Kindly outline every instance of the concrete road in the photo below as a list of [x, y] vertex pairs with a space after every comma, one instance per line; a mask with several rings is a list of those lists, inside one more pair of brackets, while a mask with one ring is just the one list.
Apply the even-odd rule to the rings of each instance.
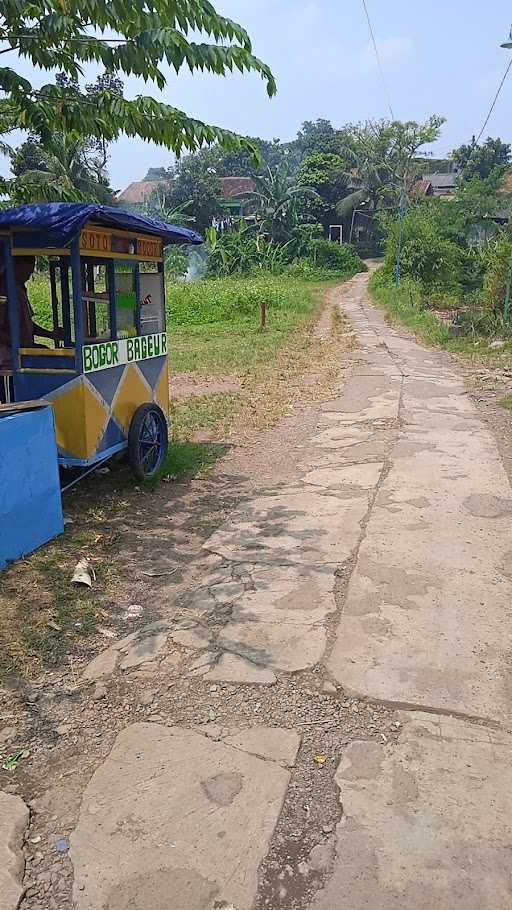
[[326, 446], [343, 440], [345, 458], [383, 465], [365, 521], [327, 668], [345, 691], [390, 706], [416, 709], [402, 716], [404, 724], [397, 745], [352, 742], [343, 755], [336, 777], [344, 815], [337, 829], [337, 860], [331, 877], [312, 904], [313, 910], [502, 910], [512, 907], [511, 850], [512, 665], [511, 661], [512, 577], [511, 564], [512, 492], [494, 439], [482, 422], [452, 362], [444, 355], [431, 352], [386, 324], [382, 313], [368, 304], [364, 278], [356, 280], [342, 302], [361, 343], [354, 372], [331, 416], [332, 429], [322, 436]]
[[365, 430], [365, 461], [383, 457], [378, 435], [386, 425], [392, 433], [346, 597], [336, 643], [327, 665], [345, 690], [383, 702], [509, 724], [512, 719], [512, 667], [510, 659], [512, 604], [510, 557], [510, 533], [512, 526], [512, 498], [509, 482], [498, 453], [496, 443], [483, 424], [452, 363], [443, 355], [430, 352], [387, 326], [380, 312], [368, 306], [363, 287], [358, 287], [344, 304], [361, 340], [360, 360], [332, 418], [332, 440], [341, 431]]
[[[112, 706], [112, 736], [106, 749], [73, 780], [80, 757], [42, 766], [62, 770], [33, 814], [24, 854], [21, 847], [29, 813], [21, 800], [5, 793], [0, 804], [0, 906], [13, 910], [19, 906], [24, 856], [58, 830], [69, 834], [71, 864], [63, 878], [54, 854], [32, 857], [24, 910], [299, 910], [512, 910], [512, 785], [511, 568], [512, 494], [495, 441], [480, 418], [452, 361], [388, 326], [381, 312], [369, 304], [365, 274], [334, 292], [360, 343], [338, 396], [314, 409], [307, 433], [290, 433], [287, 454], [293, 467], [284, 478], [256, 484], [205, 544], [185, 595], [158, 621], [114, 643], [83, 670], [86, 694], [76, 710], [106, 724]], [[89, 733], [89, 740], [111, 733], [108, 727]], [[67, 728], [81, 722], [69, 713]]]

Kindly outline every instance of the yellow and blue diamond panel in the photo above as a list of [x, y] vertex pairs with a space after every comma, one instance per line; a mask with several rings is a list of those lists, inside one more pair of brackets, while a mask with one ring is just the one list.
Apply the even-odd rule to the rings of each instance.
[[46, 396], [52, 403], [55, 416], [57, 443], [60, 457], [92, 463], [102, 452], [127, 441], [130, 423], [136, 410], [140, 405], [151, 402], [157, 403], [167, 417], [169, 409], [169, 381], [167, 357], [160, 357], [80, 376]]

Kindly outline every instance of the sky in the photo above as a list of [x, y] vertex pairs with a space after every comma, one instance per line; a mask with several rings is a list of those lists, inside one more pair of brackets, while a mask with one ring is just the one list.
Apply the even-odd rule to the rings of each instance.
[[[170, 103], [196, 118], [247, 135], [288, 140], [294, 138], [303, 121], [326, 118], [336, 125], [389, 116], [387, 98], [378, 69], [361, 0], [247, 0], [214, 0], [217, 10], [245, 25], [252, 38], [254, 53], [269, 64], [277, 79], [278, 95], [269, 100], [264, 83], [256, 74], [221, 77], [183, 72], [178, 76], [169, 70], [168, 86], [161, 92], [153, 84], [130, 78], [124, 81], [127, 98], [142, 93]], [[422, 121], [435, 112], [447, 118], [441, 138], [432, 151], [441, 156], [479, 132], [512, 52], [500, 48], [511, 27], [512, 6], [505, 0], [474, 4], [458, 0], [367, 0], [395, 118]], [[149, 167], [171, 165], [173, 156], [166, 149], [124, 137], [112, 146], [109, 167], [112, 186], [120, 190], [133, 180], [142, 179]], [[485, 133], [512, 142], [512, 71]], [[35, 74], [25, 60], [17, 68], [38, 86], [49, 77]], [[87, 71], [87, 82], [95, 71]]]

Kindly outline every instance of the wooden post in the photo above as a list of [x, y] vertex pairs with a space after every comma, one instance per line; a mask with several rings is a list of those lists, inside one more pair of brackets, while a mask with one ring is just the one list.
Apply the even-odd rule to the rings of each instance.
[[260, 330], [264, 332], [266, 325], [267, 307], [265, 301], [262, 301], [260, 305]]

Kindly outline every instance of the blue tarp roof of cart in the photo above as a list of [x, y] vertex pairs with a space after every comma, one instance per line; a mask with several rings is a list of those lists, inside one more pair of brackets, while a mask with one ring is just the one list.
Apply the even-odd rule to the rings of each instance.
[[91, 222], [98, 225], [154, 235], [162, 238], [164, 245], [175, 244], [200, 244], [204, 239], [196, 232], [186, 228], [164, 223], [157, 220], [110, 206], [80, 203], [34, 203], [0, 211], [0, 230], [34, 230], [45, 235], [45, 244], [49, 247], [67, 247], [80, 233], [86, 223]]

